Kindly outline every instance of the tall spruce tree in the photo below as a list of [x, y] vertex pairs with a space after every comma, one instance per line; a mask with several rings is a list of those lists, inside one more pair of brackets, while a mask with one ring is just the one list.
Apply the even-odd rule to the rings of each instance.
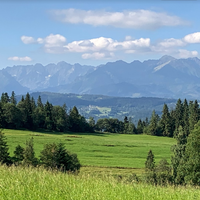
[[35, 158], [35, 154], [34, 145], [33, 138], [34, 137], [30, 138], [31, 139], [26, 141], [26, 146], [24, 150], [23, 156], [24, 158], [22, 162], [23, 165], [29, 166], [33, 165], [31, 166], [36, 166], [38, 163], [36, 156]]
[[190, 113], [189, 124], [189, 128], [191, 132], [194, 128], [194, 125], [198, 122], [200, 118], [199, 113], [200, 113], [199, 111], [199, 107], [198, 102], [196, 99], [195, 102], [191, 105], [190, 106]]
[[146, 179], [147, 182], [152, 184], [156, 184], [157, 183], [156, 178], [155, 168], [156, 168], [155, 164], [154, 155], [152, 151], [153, 150], [149, 150], [147, 158], [145, 163]]
[[185, 156], [183, 161], [184, 161], [181, 165], [179, 171], [181, 172], [179, 172], [182, 176], [184, 179], [185, 183], [196, 185], [200, 186], [200, 120], [194, 127], [189, 136], [188, 135], [187, 143], [185, 151]]
[[174, 136], [178, 134], [178, 130], [180, 126], [183, 127], [183, 105], [181, 99], [177, 99], [179, 100], [177, 101], [174, 113], [174, 121], [175, 125]]
[[14, 104], [16, 107], [17, 102], [16, 98], [15, 93], [13, 90], [10, 98], [10, 103]]
[[183, 105], [183, 129], [184, 133], [186, 136], [186, 138], [189, 134], [189, 107], [186, 99], [185, 98]]
[[0, 163], [5, 164], [3, 163], [7, 164], [11, 164], [10, 163], [9, 148], [8, 147], [5, 135], [4, 134], [2, 131], [2, 129], [0, 129]]
[[184, 179], [183, 175], [182, 174], [182, 170], [180, 170], [181, 166], [182, 164], [183, 166], [183, 161], [185, 154], [185, 150], [187, 142], [187, 136], [184, 131], [182, 127], [183, 126], [179, 126], [179, 128], [176, 135], [175, 134], [175, 138], [177, 142], [177, 144], [173, 146], [172, 147], [173, 155], [171, 159], [172, 166], [173, 170], [173, 177], [174, 181], [176, 184], [180, 184], [183, 183]]
[[172, 127], [172, 122], [170, 114], [168, 108], [167, 104], [164, 104], [161, 118], [160, 123], [162, 134], [164, 136], [172, 137], [173, 136]]
[[159, 117], [156, 113], [155, 110], [153, 110], [150, 121], [148, 128], [148, 131], [150, 135], [158, 135], [159, 133], [158, 125]]

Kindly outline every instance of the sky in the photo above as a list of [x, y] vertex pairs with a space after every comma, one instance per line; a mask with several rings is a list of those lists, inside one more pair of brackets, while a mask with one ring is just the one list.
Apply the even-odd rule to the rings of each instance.
[[150, 59], [158, 59], [164, 55], [170, 55], [177, 58], [200, 57], [200, 1], [184, 1], [139, 0], [126, 0], [122, 1], [116, 0], [104, 0], [98, 1], [86, 0], [71, 0], [67, 1], [61, 0], [56, 1], [54, 0], [16, 0], [2, 0], [0, 3], [0, 69], [10, 66], [17, 65], [30, 65], [38, 63], [45, 65], [62, 61], [73, 64], [77, 63], [96, 66], [102, 64], [119, 60], [123, 60], [129, 62], [136, 60], [144, 61]]

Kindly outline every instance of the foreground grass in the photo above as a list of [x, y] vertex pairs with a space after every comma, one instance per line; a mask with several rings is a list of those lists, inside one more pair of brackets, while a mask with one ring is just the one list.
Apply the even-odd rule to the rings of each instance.
[[94, 133], [67, 133], [67, 134], [52, 132], [36, 132], [20, 130], [7, 130], [9, 129], [3, 131], [8, 139], [8, 143], [11, 155], [12, 155], [15, 147], [19, 144], [25, 147], [25, 141], [31, 137], [35, 138], [34, 139], [34, 144], [35, 148], [36, 156], [38, 156], [43, 148], [44, 144], [48, 143], [57, 142], [62, 142], [66, 144], [66, 148], [70, 151], [77, 154], [80, 161], [82, 165], [87, 166], [110, 167], [142, 168], [144, 168], [144, 164], [149, 150], [150, 148], [154, 153], [156, 162], [165, 157], [169, 162], [170, 160], [171, 153], [170, 149], [173, 144], [175, 144], [175, 140], [171, 138], [163, 137], [159, 137], [144, 135], [136, 135], [114, 134], [110, 134], [106, 133], [102, 134]]
[[32, 168], [12, 167], [0, 166], [0, 199], [5, 200], [20, 200], [24, 199], [39, 200], [37, 199], [44, 200], [55, 200], [53, 199], [60, 200], [66, 199], [73, 200], [94, 200], [98, 199], [103, 200], [111, 200], [115, 199], [118, 200], [122, 199], [129, 200], [129, 199], [134, 200], [152, 200], [192, 200], [199, 199], [200, 194], [200, 190], [192, 187], [179, 187], [175, 188], [171, 186], [167, 187], [157, 187], [149, 185], [132, 183], [127, 184], [120, 182], [113, 178], [107, 176], [103, 176], [99, 178], [95, 176], [86, 175], [79, 175], [75, 176], [56, 172], [50, 172], [45, 170], [41, 168]]

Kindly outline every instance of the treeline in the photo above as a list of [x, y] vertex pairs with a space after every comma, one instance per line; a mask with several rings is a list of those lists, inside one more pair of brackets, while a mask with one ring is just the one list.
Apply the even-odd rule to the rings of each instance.
[[67, 131], [80, 132], [93, 132], [94, 130], [92, 126], [89, 125], [92, 123], [88, 123], [84, 117], [80, 115], [76, 107], [75, 106], [67, 112], [67, 107], [65, 104], [62, 106], [54, 106], [50, 103], [48, 101], [43, 105], [40, 95], [38, 98], [36, 103], [33, 97], [32, 98], [28, 92], [25, 97], [23, 95], [21, 99], [17, 104], [14, 91], [12, 94], [10, 97], [7, 93], [2, 93], [0, 101], [0, 126], [3, 128], [16, 129], [25, 128], [30, 130], [43, 129], [47, 129], [51, 131], [58, 131], [63, 132]]
[[144, 127], [142, 132], [145, 133], [152, 135], [161, 136], [175, 137], [178, 133], [180, 127], [182, 127], [182, 129], [185, 135], [188, 136], [190, 132], [194, 129], [194, 125], [200, 120], [200, 110], [199, 105], [197, 100], [193, 101], [191, 101], [188, 103], [186, 99], [182, 103], [181, 99], [178, 99], [175, 108], [170, 111], [169, 112], [168, 105], [164, 104], [161, 116], [158, 116], [155, 111], [153, 111], [148, 126]]
[[9, 166], [11, 165], [20, 166], [18, 165], [27, 166], [31, 166], [35, 167], [38, 166], [42, 166], [48, 169], [57, 170], [64, 172], [70, 171], [71, 172], [78, 172], [81, 166], [76, 154], [70, 153], [65, 147], [63, 143], [58, 143], [46, 144], [43, 149], [40, 153], [39, 159], [35, 157], [34, 145], [33, 138], [30, 138], [30, 140], [27, 140], [26, 143], [25, 148], [20, 145], [16, 145], [12, 158], [9, 154], [9, 148], [7, 144], [6, 138], [1, 129], [0, 131], [0, 164], [5, 164]]
[[81, 115], [75, 105], [69, 112], [65, 103], [63, 106], [54, 106], [48, 101], [43, 105], [40, 95], [36, 101], [27, 93], [25, 97], [23, 95], [21, 99], [17, 104], [14, 91], [12, 94], [9, 98], [8, 93], [2, 93], [0, 101], [0, 126], [3, 128], [17, 129], [24, 128], [31, 130], [42, 129], [47, 129], [51, 131], [57, 131], [64, 132], [68, 131], [79, 132], [91, 132], [98, 131], [115, 133], [136, 134], [142, 134], [142, 133], [151, 135], [173, 137], [176, 135], [180, 125], [187, 136], [194, 128], [194, 126], [200, 118], [200, 109], [197, 100], [188, 103], [186, 99], [182, 102], [179, 98], [174, 109], [170, 110], [166, 104], [164, 104], [161, 117], [153, 111], [150, 119], [147, 118], [144, 120], [139, 119], [136, 126], [132, 121], [132, 119], [125, 116], [123, 121], [113, 118], [106, 118], [100, 119], [95, 123], [94, 117], [90, 117], [88, 121]]
[[139, 134], [143, 134], [141, 133], [157, 136], [161, 136], [174, 137], [177, 133], [180, 125], [187, 136], [194, 128], [194, 126], [200, 119], [200, 109], [197, 100], [188, 103], [186, 99], [182, 102], [180, 98], [176, 104], [175, 108], [169, 111], [167, 104], [164, 104], [161, 117], [157, 114], [156, 114], [155, 110], [153, 111], [150, 119], [147, 118], [144, 120], [139, 119], [137, 125], [137, 126], [133, 123], [131, 118], [125, 117], [123, 122], [113, 118], [107, 119], [108, 118], [98, 120], [94, 128], [99, 131], [103, 131], [115, 133]]

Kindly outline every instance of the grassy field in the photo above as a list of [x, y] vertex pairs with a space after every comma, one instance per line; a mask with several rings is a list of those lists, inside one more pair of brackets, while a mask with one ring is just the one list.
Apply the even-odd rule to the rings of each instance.
[[40, 168], [32, 168], [10, 167], [0, 166], [0, 172], [1, 176], [0, 181], [0, 199], [5, 200], [39, 200], [64, 200], [62, 199], [71, 200], [134, 200], [197, 200], [200, 196], [200, 192], [199, 188], [189, 187], [175, 187], [171, 186], [165, 187], [153, 186], [144, 184], [128, 183], [123, 181], [120, 181], [110, 176], [99, 177], [87, 175], [81, 175], [75, 176], [57, 172], [50, 172]]
[[40, 152], [43, 148], [44, 144], [48, 143], [57, 142], [61, 142], [65, 143], [68, 150], [77, 154], [80, 161], [83, 166], [111, 167], [126, 168], [144, 168], [144, 165], [149, 149], [151, 149], [155, 155], [155, 159], [158, 163], [158, 161], [163, 158], [170, 160], [171, 153], [170, 148], [175, 143], [175, 139], [164, 137], [159, 137], [144, 135], [134, 135], [116, 134], [102, 133], [104, 134], [96, 133], [71, 133], [65, 134], [61, 133], [41, 132], [36, 132], [20, 130], [4, 130], [5, 135], [7, 137], [11, 155], [18, 144], [25, 146], [25, 141], [31, 137], [33, 137], [35, 146], [36, 156], [39, 156]]

